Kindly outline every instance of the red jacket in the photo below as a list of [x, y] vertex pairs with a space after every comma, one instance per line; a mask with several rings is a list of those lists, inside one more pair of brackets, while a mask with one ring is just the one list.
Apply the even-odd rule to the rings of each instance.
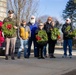
[[4, 22], [0, 21], [0, 47], [4, 41], [4, 38], [2, 34], [2, 27], [3, 23]]

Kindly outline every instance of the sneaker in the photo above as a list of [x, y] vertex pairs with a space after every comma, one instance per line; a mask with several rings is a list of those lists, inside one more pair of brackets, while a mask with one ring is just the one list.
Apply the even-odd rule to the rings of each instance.
[[62, 58], [66, 58], [68, 56], [64, 55], [63, 54]]
[[16, 58], [20, 59], [20, 57], [18, 57]]
[[46, 54], [44, 57], [47, 58]]
[[29, 59], [29, 56], [25, 56], [23, 57]]
[[69, 58], [72, 58], [72, 55], [69, 55]]
[[43, 57], [41, 57], [41, 59], [46, 59]]

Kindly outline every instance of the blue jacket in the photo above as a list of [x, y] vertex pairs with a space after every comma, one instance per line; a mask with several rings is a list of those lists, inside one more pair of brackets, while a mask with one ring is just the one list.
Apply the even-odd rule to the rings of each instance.
[[28, 26], [30, 27], [31, 33], [31, 38], [35, 38], [35, 32], [38, 27], [38, 24], [36, 22], [33, 26], [29, 21]]

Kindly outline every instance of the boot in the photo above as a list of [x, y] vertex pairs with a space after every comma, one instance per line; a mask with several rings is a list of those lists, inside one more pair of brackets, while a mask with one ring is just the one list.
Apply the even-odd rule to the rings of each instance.
[[15, 60], [15, 58], [13, 57], [10, 58], [13, 60]]
[[6, 55], [5, 58], [5, 60], [8, 60], [8, 55]]
[[14, 60], [15, 60], [14, 54], [11, 54], [11, 59]]
[[53, 55], [55, 54], [50, 54], [50, 58], [57, 58]]

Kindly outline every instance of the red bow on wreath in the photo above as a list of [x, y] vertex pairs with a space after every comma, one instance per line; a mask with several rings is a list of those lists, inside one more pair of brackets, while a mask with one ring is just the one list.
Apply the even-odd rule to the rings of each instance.
[[58, 40], [61, 39], [60, 35], [58, 35], [57, 38]]
[[12, 25], [10, 24], [9, 25], [8, 23], [7, 28], [9, 31], [12, 27]]
[[36, 37], [37, 41], [41, 40], [41, 37], [37, 36]]

